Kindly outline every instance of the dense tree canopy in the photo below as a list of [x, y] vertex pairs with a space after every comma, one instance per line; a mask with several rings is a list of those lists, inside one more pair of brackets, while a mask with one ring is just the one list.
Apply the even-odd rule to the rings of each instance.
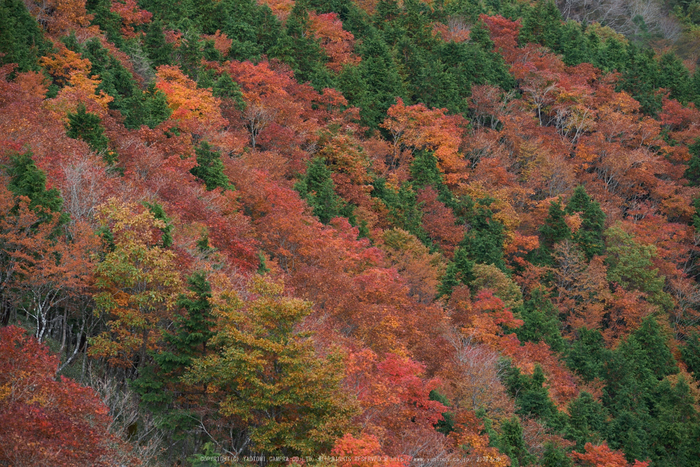
[[0, 0], [0, 465], [308, 465], [395, 466], [447, 464], [513, 466], [700, 466], [700, 301], [698, 233], [700, 226], [700, 7], [697, 2], [550, 1], [300, 0]]

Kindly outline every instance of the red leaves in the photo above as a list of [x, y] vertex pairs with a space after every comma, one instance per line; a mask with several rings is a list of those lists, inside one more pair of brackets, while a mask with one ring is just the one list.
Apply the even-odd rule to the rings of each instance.
[[[11, 326], [0, 329], [0, 428], [0, 461], [17, 467], [46, 465], [65, 467], [80, 465], [106, 466], [114, 463], [116, 453], [113, 446], [120, 442], [107, 432], [111, 420], [105, 407], [92, 389], [81, 386], [69, 379], [62, 377], [58, 382], [54, 378], [59, 358], [49, 355], [47, 348], [25, 334], [21, 328]], [[128, 459], [127, 463], [139, 462], [135, 459]]]
[[422, 206], [423, 216], [423, 226], [427, 234], [437, 243], [442, 247], [445, 253], [448, 258], [452, 257], [455, 248], [464, 237], [465, 227], [456, 225], [456, 220], [453, 212], [438, 199], [438, 195], [434, 188], [428, 187], [418, 192], [417, 201]]
[[[366, 350], [349, 354], [346, 368], [347, 374], [346, 385], [351, 392], [356, 394], [363, 410], [358, 420], [365, 428], [367, 434], [377, 438], [388, 455], [396, 455], [405, 453], [407, 449], [413, 449], [435, 433], [433, 425], [442, 418], [441, 414], [448, 409], [439, 402], [429, 400], [430, 391], [438, 386], [438, 380], [434, 379], [426, 381], [421, 378], [424, 369], [422, 365], [408, 358], [389, 353], [381, 362], [376, 353]], [[369, 436], [363, 436], [364, 441], [356, 447], [375, 448]], [[346, 447], [350, 440], [346, 437], [345, 442]]]
[[507, 62], [511, 62], [515, 55], [517, 55], [516, 49], [519, 32], [522, 25], [520, 20], [514, 21], [509, 20], [499, 15], [489, 16], [483, 14], [478, 17], [487, 27], [491, 33], [491, 37], [495, 45], [495, 50], [499, 52], [499, 49], [506, 59]]
[[133, 27], [149, 23], [153, 15], [149, 12], [138, 7], [136, 0], [124, 0], [124, 2], [118, 1], [112, 1], [110, 11], [117, 14], [121, 17], [123, 25], [120, 32], [127, 38], [135, 38], [137, 35]]

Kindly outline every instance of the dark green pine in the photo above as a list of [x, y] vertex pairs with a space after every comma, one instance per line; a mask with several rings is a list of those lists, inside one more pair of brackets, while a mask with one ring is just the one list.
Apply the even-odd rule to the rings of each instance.
[[0, 0], [0, 55], [0, 65], [14, 63], [18, 65], [16, 72], [39, 71], [38, 58], [49, 53], [51, 49], [50, 45], [45, 39], [37, 23], [28, 11], [24, 3], [20, 0]]
[[213, 323], [211, 300], [211, 287], [204, 272], [195, 272], [188, 280], [190, 294], [181, 296], [176, 305], [184, 312], [176, 319], [174, 332], [165, 335], [165, 340], [167, 345], [166, 349], [153, 355], [153, 364], [144, 367], [137, 378], [132, 383], [132, 387], [141, 397], [142, 404], [149, 410], [159, 416], [160, 426], [175, 443], [192, 443], [190, 430], [197, 424], [197, 417], [189, 408], [176, 402], [183, 389], [179, 381], [180, 376], [191, 363], [193, 358], [205, 355], [207, 351], [207, 343], [213, 334], [211, 330]]
[[688, 70], [676, 53], [667, 52], [659, 59], [659, 78], [658, 83], [659, 87], [667, 89], [670, 93], [670, 98], [678, 100], [680, 103], [685, 104], [692, 100], [692, 90], [693, 84]]
[[86, 142], [93, 151], [101, 155], [107, 164], [113, 164], [116, 160], [116, 153], [109, 151], [108, 145], [109, 141], [104, 132], [100, 117], [95, 114], [87, 112], [84, 104], [80, 103], [75, 113], [68, 113], [69, 121], [67, 125], [67, 136]]
[[309, 164], [305, 175], [302, 180], [295, 185], [295, 189], [299, 192], [301, 197], [304, 198], [312, 209], [315, 216], [317, 216], [322, 223], [327, 224], [334, 218], [340, 216], [344, 206], [344, 202], [335, 192], [335, 185], [331, 177], [331, 170], [327, 167], [323, 158], [314, 158]]
[[164, 26], [161, 20], [156, 20], [151, 22], [148, 26], [144, 40], [144, 47], [154, 67], [171, 64], [172, 51], [172, 45], [167, 42], [163, 30]]
[[196, 150], [197, 165], [190, 170], [192, 174], [204, 182], [207, 190], [212, 190], [216, 188], [221, 188], [225, 190], [232, 188], [229, 179], [224, 173], [224, 165], [222, 161], [220, 152], [215, 150], [204, 140]]
[[544, 265], [554, 265], [553, 249], [554, 245], [564, 240], [571, 239], [571, 231], [565, 220], [565, 212], [562, 207], [561, 200], [551, 202], [549, 207], [548, 216], [540, 230], [540, 247], [529, 255], [531, 261], [537, 264]]
[[438, 288], [438, 296], [450, 296], [454, 288], [460, 285], [470, 285], [474, 278], [473, 272], [474, 262], [469, 259], [465, 248], [458, 247], [455, 251], [452, 261], [448, 265], [446, 271]]
[[586, 391], [582, 391], [576, 399], [571, 401], [568, 407], [569, 418], [565, 430], [565, 437], [570, 440], [576, 443], [575, 449], [583, 453], [586, 443], [600, 444], [607, 429], [609, 414], [607, 410]]
[[511, 467], [517, 467], [530, 465], [536, 460], [534, 456], [528, 452], [523, 435], [523, 430], [519, 420], [515, 415], [510, 419], [503, 420], [500, 432], [492, 443], [498, 448], [500, 452], [508, 456], [511, 461]]
[[687, 365], [689, 372], [693, 375], [696, 380], [700, 381], [700, 336], [696, 331], [689, 336], [684, 344], [680, 348], [684, 363]]
[[542, 341], [546, 342], [554, 352], [564, 352], [566, 348], [566, 343], [561, 334], [559, 322], [557, 318], [558, 310], [546, 296], [543, 289], [539, 288], [531, 292], [531, 298], [525, 302], [523, 306], [519, 309], [520, 315], [525, 323], [515, 331], [517, 336], [521, 342], [531, 342], [536, 343]]
[[[32, 157], [31, 151], [26, 151], [28, 152], [15, 154], [10, 156], [10, 163], [7, 168], [7, 172], [10, 177], [10, 181], [8, 187], [16, 196], [27, 196], [30, 200], [30, 208], [35, 209], [43, 208], [53, 212], [60, 212], [63, 205], [63, 201], [57, 188], [46, 189], [46, 176], [44, 172], [37, 167]], [[67, 221], [67, 215], [62, 215], [62, 222]]]
[[609, 359], [610, 351], [606, 349], [602, 334], [597, 330], [589, 330], [584, 327], [576, 331], [576, 337], [566, 358], [566, 362], [569, 369], [575, 372], [582, 377], [584, 381], [589, 382], [602, 375], [604, 363]]
[[493, 214], [491, 210], [486, 207], [479, 206], [468, 220], [469, 228], [460, 244], [461, 247], [465, 249], [470, 259], [479, 264], [491, 264], [497, 267], [503, 271], [508, 272], [503, 256], [503, 246], [505, 239], [503, 224], [493, 218]]
[[306, 0], [297, 0], [286, 22], [285, 34], [280, 39], [277, 45], [271, 54], [290, 65], [294, 71], [296, 80], [303, 84], [309, 82], [318, 90], [335, 86], [328, 70], [325, 66], [327, 59], [325, 52], [318, 41], [310, 30], [308, 3]]
[[575, 190], [565, 209], [567, 214], [580, 213], [582, 222], [580, 227], [577, 232], [573, 235], [573, 239], [581, 248], [589, 260], [595, 255], [602, 255], [604, 248], [603, 232], [606, 217], [598, 202], [593, 201], [588, 195], [583, 186], [578, 186]]

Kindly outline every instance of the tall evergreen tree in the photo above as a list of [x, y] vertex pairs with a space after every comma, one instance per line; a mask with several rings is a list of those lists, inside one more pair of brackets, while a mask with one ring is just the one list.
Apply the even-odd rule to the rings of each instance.
[[561, 335], [560, 324], [557, 318], [558, 310], [546, 296], [542, 289], [538, 288], [531, 293], [531, 298], [525, 302], [520, 311], [520, 315], [524, 322], [523, 326], [516, 329], [516, 334], [520, 341], [536, 343], [542, 341], [546, 342], [553, 351], [562, 352], [566, 349], [566, 342]]
[[530, 255], [530, 260], [537, 264], [548, 265], [554, 265], [553, 249], [554, 245], [564, 240], [571, 239], [571, 231], [565, 220], [565, 212], [561, 204], [561, 200], [551, 202], [549, 207], [548, 216], [539, 231], [541, 240], [539, 249], [533, 251]]
[[684, 105], [692, 99], [692, 81], [688, 70], [676, 53], [668, 52], [661, 56], [659, 63], [659, 75], [658, 86], [667, 89], [670, 93], [670, 97], [677, 100]]
[[[57, 188], [46, 189], [46, 176], [44, 172], [37, 167], [32, 157], [31, 151], [27, 151], [23, 153], [18, 153], [10, 156], [10, 164], [6, 169], [10, 179], [8, 187], [16, 196], [27, 196], [30, 200], [30, 208], [35, 209], [44, 209], [53, 212], [60, 212], [63, 205], [63, 201]], [[65, 214], [61, 217], [63, 222], [69, 220]]]
[[161, 20], [156, 20], [151, 22], [148, 26], [144, 40], [145, 49], [154, 66], [156, 67], [170, 64], [173, 50], [171, 44], [167, 42], [163, 30], [164, 26]]
[[188, 403], [188, 395], [195, 393], [197, 389], [181, 383], [180, 378], [192, 363], [193, 359], [206, 355], [208, 342], [213, 335], [213, 321], [211, 300], [211, 287], [204, 272], [195, 272], [188, 280], [189, 292], [181, 296], [176, 304], [185, 312], [177, 317], [173, 332], [165, 334], [166, 349], [154, 354], [152, 364], [144, 367], [137, 378], [133, 381], [132, 386], [141, 397], [141, 404], [148, 410], [157, 415], [160, 427], [167, 435], [171, 444], [185, 451], [194, 452], [200, 442], [194, 429], [199, 423], [196, 408]]
[[569, 419], [566, 428], [566, 438], [576, 442], [576, 450], [583, 452], [586, 443], [600, 444], [606, 435], [609, 415], [608, 411], [586, 391], [582, 391], [577, 398], [571, 401], [568, 407]]
[[464, 285], [470, 285], [474, 278], [473, 270], [474, 266], [474, 262], [468, 259], [468, 254], [464, 248], [458, 247], [455, 251], [452, 261], [448, 265], [438, 290], [438, 296], [450, 296], [454, 288], [461, 284]]
[[503, 245], [505, 240], [503, 224], [493, 218], [493, 212], [487, 207], [479, 206], [468, 220], [469, 228], [460, 244], [461, 247], [465, 249], [470, 259], [477, 263], [494, 265], [506, 273], [508, 271], [503, 258]]
[[347, 208], [343, 200], [335, 193], [335, 185], [331, 177], [331, 170], [327, 167], [323, 158], [315, 158], [309, 162], [306, 174], [302, 180], [295, 185], [295, 188], [307, 202], [321, 222], [327, 224], [334, 218], [347, 213]]
[[599, 255], [603, 253], [604, 246], [603, 235], [605, 219], [606, 217], [599, 204], [591, 199], [586, 192], [584, 186], [578, 186], [575, 190], [565, 209], [567, 214], [580, 213], [582, 222], [578, 230], [573, 236], [573, 240], [578, 243], [584, 253], [589, 260], [595, 255]]
[[0, 0], [0, 65], [14, 63], [18, 65], [17, 71], [21, 72], [38, 70], [38, 58], [49, 53], [51, 46], [45, 39], [37, 23], [32, 17], [21, 0]]
[[219, 187], [225, 190], [232, 188], [229, 179], [224, 173], [224, 166], [221, 160], [220, 152], [215, 150], [204, 140], [196, 150], [197, 165], [189, 171], [204, 182], [207, 190], [212, 190]]
[[75, 113], [69, 113], [68, 116], [69, 121], [67, 125], [67, 136], [84, 141], [89, 145], [92, 150], [101, 155], [104, 161], [110, 165], [116, 161], [117, 157], [116, 153], [110, 151], [108, 145], [109, 141], [104, 132], [100, 117], [95, 114], [87, 112], [84, 104], [80, 103]]

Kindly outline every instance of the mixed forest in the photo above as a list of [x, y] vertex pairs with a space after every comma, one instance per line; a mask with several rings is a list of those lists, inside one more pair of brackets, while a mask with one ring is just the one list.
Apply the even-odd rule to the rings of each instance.
[[571, 467], [700, 466], [700, 2], [696, 0], [295, 0], [0, 0], [0, 466], [172, 466], [276, 465], [366, 467], [466, 465]]

